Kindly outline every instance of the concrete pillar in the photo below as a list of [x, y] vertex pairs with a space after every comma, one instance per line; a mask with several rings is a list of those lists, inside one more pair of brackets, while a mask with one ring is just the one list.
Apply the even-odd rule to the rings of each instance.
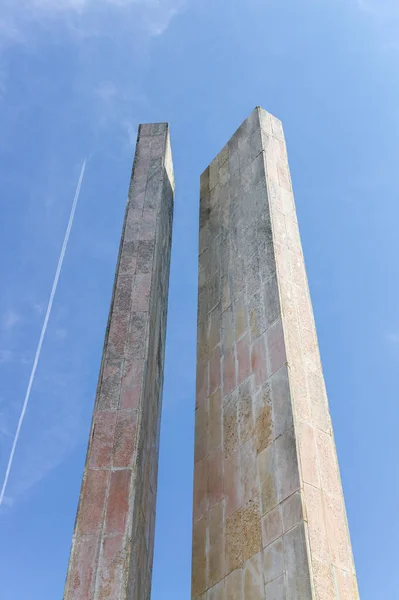
[[201, 176], [197, 372], [192, 598], [201, 600], [356, 600], [358, 596], [352, 552], [311, 303], [298, 228], [284, 137], [281, 121], [257, 107]]
[[174, 183], [168, 124], [147, 124], [140, 126], [119, 255], [88, 449], [67, 577], [64, 600], [147, 600], [150, 596], [153, 551], [159, 438], [172, 226]]

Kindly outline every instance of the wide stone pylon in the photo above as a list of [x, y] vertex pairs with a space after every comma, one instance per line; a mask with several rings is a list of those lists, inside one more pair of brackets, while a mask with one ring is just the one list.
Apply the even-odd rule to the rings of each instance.
[[150, 596], [153, 551], [161, 404], [163, 377], [173, 210], [174, 182], [168, 124], [143, 124], [139, 128], [135, 157], [121, 242], [88, 449], [67, 577], [64, 600], [148, 600]]
[[337, 459], [297, 221], [282, 123], [258, 106], [202, 175], [200, 201], [199, 278], [193, 541], [192, 598], [200, 600], [355, 600], [359, 597]]

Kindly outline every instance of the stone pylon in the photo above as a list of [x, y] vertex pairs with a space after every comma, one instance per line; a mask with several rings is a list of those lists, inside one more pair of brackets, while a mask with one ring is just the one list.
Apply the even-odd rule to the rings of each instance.
[[88, 449], [65, 590], [64, 600], [149, 600], [150, 594], [153, 552], [160, 418], [163, 375], [173, 209], [174, 183], [168, 124], [148, 124], [140, 126], [120, 249]]
[[281, 121], [257, 107], [201, 176], [196, 417], [192, 597], [198, 600], [354, 600], [358, 598], [356, 578], [337, 459], [295, 209], [285, 143]]

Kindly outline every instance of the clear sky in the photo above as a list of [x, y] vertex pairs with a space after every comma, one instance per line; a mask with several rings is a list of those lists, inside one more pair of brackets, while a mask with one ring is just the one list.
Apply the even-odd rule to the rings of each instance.
[[300, 225], [333, 420], [362, 600], [398, 600], [397, 578], [399, 523], [398, 443], [399, 289], [399, 202], [397, 180], [399, 138], [399, 5], [397, 0], [70, 0], [0, 0], [0, 321], [0, 480], [3, 475], [26, 388], [71, 204], [84, 157], [88, 162], [76, 217], [31, 398], [0, 518], [0, 598], [6, 600], [61, 600], [66, 571], [138, 123], [152, 121], [170, 121], [176, 180], [177, 179], [160, 465], [153, 600], [188, 600], [190, 593], [191, 524], [199, 175], [256, 105], [261, 105], [284, 121]]

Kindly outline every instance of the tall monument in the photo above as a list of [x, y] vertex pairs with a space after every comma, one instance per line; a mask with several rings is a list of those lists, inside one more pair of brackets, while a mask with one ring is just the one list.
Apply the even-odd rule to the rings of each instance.
[[283, 132], [281, 121], [257, 107], [201, 176], [195, 463], [192, 598], [199, 600], [357, 600], [358, 593], [341, 483], [299, 233]]
[[174, 181], [168, 124], [148, 124], [140, 126], [119, 255], [88, 449], [67, 577], [64, 600], [148, 600], [150, 596], [153, 551], [161, 402], [163, 376], [174, 190]]

